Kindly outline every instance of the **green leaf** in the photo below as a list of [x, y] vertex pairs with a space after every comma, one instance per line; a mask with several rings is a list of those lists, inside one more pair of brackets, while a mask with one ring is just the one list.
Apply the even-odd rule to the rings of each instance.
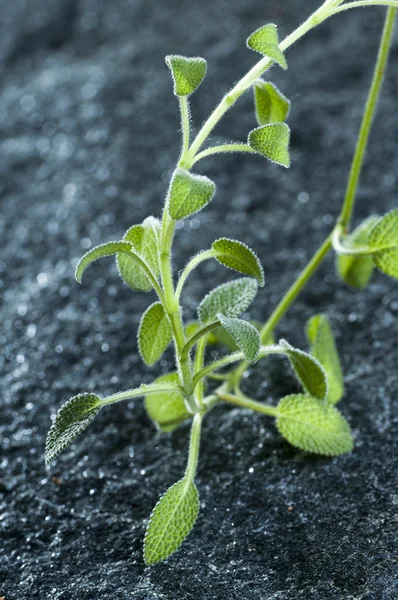
[[398, 278], [398, 209], [394, 209], [378, 220], [370, 232], [369, 237], [369, 245], [370, 249], [375, 251], [373, 258], [375, 265], [384, 273], [394, 278]]
[[284, 340], [280, 340], [279, 345], [283, 347], [283, 348], [298, 379], [306, 392], [312, 396], [324, 400], [328, 392], [326, 374], [323, 367], [321, 365], [313, 356], [293, 347]]
[[[336, 269], [339, 276], [343, 280], [349, 285], [357, 289], [364, 289], [368, 284], [372, 276], [374, 269], [373, 257], [365, 255], [361, 256], [338, 254], [336, 256]], [[353, 232], [344, 239], [344, 246], [350, 249], [356, 249], [369, 246], [369, 234], [379, 217], [374, 214], [361, 223]]]
[[288, 149], [290, 140], [290, 128], [284, 123], [274, 123], [272, 124], [264, 125], [253, 130], [249, 134], [248, 139], [248, 143], [251, 148], [271, 161], [288, 168], [290, 167], [290, 158]]
[[203, 209], [212, 199], [215, 193], [216, 187], [214, 183], [208, 177], [193, 174], [188, 171], [178, 168], [174, 173], [170, 186], [168, 197], [168, 201], [169, 213], [173, 220], [179, 220], [189, 217]]
[[132, 244], [122, 241], [112, 241], [96, 247], [89, 251], [81, 258], [76, 268], [75, 275], [76, 280], [80, 283], [84, 272], [91, 263], [103, 257], [112, 256], [120, 252], [125, 253], [130, 256], [132, 261], [137, 260]]
[[274, 84], [258, 79], [254, 84], [254, 89], [255, 109], [257, 122], [261, 126], [273, 123], [281, 123], [285, 121], [288, 116], [290, 108], [290, 102], [278, 89]]
[[[131, 244], [135, 252], [143, 259], [150, 269], [156, 279], [158, 279], [160, 270], [158, 254], [158, 243], [160, 228], [160, 224], [159, 220], [149, 216], [142, 224], [133, 226], [127, 230], [123, 239]], [[153, 286], [151, 282], [140, 265], [129, 256], [125, 254], [117, 254], [117, 264], [120, 276], [127, 285], [132, 289], [146, 292], [152, 290]]]
[[190, 482], [185, 477], [168, 489], [156, 505], [151, 515], [146, 532], [144, 546], [144, 560], [148, 566], [163, 561], [179, 548], [191, 530], [196, 520], [199, 509], [199, 501], [198, 492], [195, 484]]
[[216, 288], [206, 295], [199, 305], [198, 310], [198, 315], [201, 323], [206, 324], [210, 323], [216, 320], [217, 315], [219, 312], [228, 317], [237, 317], [249, 307], [257, 292], [258, 286], [255, 279], [247, 278], [241, 278], [221, 285]]
[[140, 353], [145, 363], [150, 367], [157, 362], [169, 345], [172, 340], [172, 329], [169, 321], [162, 304], [160, 302], [156, 302], [147, 309], [143, 315], [139, 326], [138, 335], [138, 345]]
[[247, 46], [251, 49], [264, 55], [276, 62], [285, 70], [287, 69], [287, 62], [285, 57], [279, 46], [279, 39], [276, 25], [272, 24], [268, 24], [253, 32], [247, 41]]
[[260, 286], [264, 287], [264, 273], [260, 262], [256, 254], [247, 246], [241, 242], [225, 238], [220, 238], [212, 244], [213, 255], [219, 263], [229, 268], [250, 276], [256, 278]]
[[[229, 333], [222, 327], [218, 327], [212, 331], [209, 335], [208, 340], [208, 345], [214, 345], [218, 344], [226, 346], [230, 351], [235, 351], [239, 349], [235, 341]], [[270, 334], [266, 341], [261, 344], [265, 346], [270, 345], [275, 345], [274, 335]], [[259, 333], [263, 325], [260, 322], [252, 320], [248, 322], [255, 327]]]
[[293, 445], [304, 450], [319, 454], [335, 456], [350, 452], [353, 447], [353, 441], [349, 425], [336, 408], [308, 395], [291, 395], [282, 399], [278, 405], [278, 417], [276, 423], [278, 429], [282, 436]]
[[255, 327], [249, 323], [240, 319], [226, 317], [219, 313], [217, 316], [223, 327], [235, 341], [239, 349], [244, 353], [245, 357], [249, 362], [253, 362], [257, 359], [260, 352], [261, 342], [259, 333]]
[[174, 84], [174, 94], [177, 96], [188, 96], [194, 92], [199, 86], [205, 77], [207, 69], [207, 64], [205, 59], [198, 57], [189, 58], [187, 57], [176, 55], [169, 55], [164, 59], [171, 72]]
[[76, 437], [90, 425], [101, 409], [101, 400], [93, 394], [87, 393], [82, 393], [72, 398], [62, 406], [58, 412], [55, 420], [49, 431], [46, 442], [45, 459], [47, 466], [57, 457], [57, 455], [69, 446]]
[[[163, 432], [169, 432], [173, 430], [184, 421], [192, 416], [188, 412], [185, 405], [183, 395], [177, 391], [173, 391], [168, 393], [164, 392], [154, 393], [145, 397], [145, 407], [149, 416], [159, 430]], [[169, 373], [161, 376], [155, 380], [154, 384], [168, 382], [177, 385], [179, 384], [178, 373]]]
[[328, 384], [328, 391], [326, 399], [332, 404], [336, 404], [341, 398], [344, 392], [344, 386], [342, 369], [332, 330], [326, 315], [320, 314], [308, 319], [306, 330], [307, 336], [311, 346], [310, 354], [316, 358], [323, 367], [326, 373]]

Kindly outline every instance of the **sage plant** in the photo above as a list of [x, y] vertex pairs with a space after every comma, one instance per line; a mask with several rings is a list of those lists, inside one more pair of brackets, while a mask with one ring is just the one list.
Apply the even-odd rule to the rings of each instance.
[[[274, 418], [279, 432], [288, 442], [305, 451], [332, 456], [350, 452], [354, 446], [349, 424], [336, 407], [344, 392], [343, 375], [332, 331], [326, 314], [316, 314], [307, 323], [308, 350], [297, 349], [285, 340], [274, 341], [274, 332], [279, 322], [329, 252], [334, 248], [338, 275], [350, 286], [361, 289], [368, 284], [375, 266], [390, 277], [398, 278], [398, 209], [383, 216], [373, 214], [352, 230], [351, 224], [358, 181], [389, 52], [398, 0], [327, 0], [300, 26], [281, 43], [274, 23], [260, 27], [247, 40], [247, 47], [262, 57], [221, 100], [192, 140], [189, 98], [198, 88], [206, 75], [207, 63], [202, 57], [166, 56], [181, 114], [182, 144], [181, 153], [167, 192], [161, 219], [151, 216], [127, 230], [122, 240], [109, 242], [90, 250], [79, 262], [75, 273], [78, 283], [89, 265], [100, 257], [115, 256], [120, 278], [134, 291], [155, 292], [157, 299], [143, 314], [138, 331], [138, 346], [143, 362], [154, 366], [171, 343], [175, 352], [175, 370], [158, 378], [152, 383], [102, 398], [92, 393], [83, 393], [70, 399], [59, 411], [48, 434], [45, 459], [48, 464], [84, 430], [104, 407], [121, 401], [144, 396], [147, 413], [160, 431], [171, 431], [187, 420], [192, 421], [187, 466], [181, 479], [168, 489], [155, 506], [148, 523], [144, 546], [144, 560], [150, 565], [164, 560], [177, 550], [194, 525], [199, 509], [199, 496], [195, 485], [202, 421], [216, 404], [224, 403], [253, 410]], [[204, 209], [214, 198], [216, 186], [209, 178], [195, 173], [195, 165], [203, 158], [229, 152], [256, 153], [285, 168], [290, 166], [289, 146], [290, 130], [287, 124], [290, 102], [265, 75], [273, 65], [287, 70], [286, 50], [308, 32], [333, 15], [355, 8], [376, 5], [387, 6], [387, 13], [372, 83], [366, 105], [343, 204], [333, 229], [263, 325], [254, 324], [240, 317], [255, 299], [258, 288], [264, 286], [264, 274], [259, 258], [244, 242], [222, 237], [190, 259], [176, 281], [173, 273], [172, 250], [175, 238], [176, 223]], [[287, 357], [303, 392], [284, 397], [274, 406], [250, 398], [241, 391], [240, 381], [250, 365], [273, 355]], [[197, 308], [197, 322], [184, 323], [181, 301], [187, 279], [199, 264], [211, 259], [238, 273], [239, 277], [217, 287], [204, 297]], [[222, 117], [248, 89], [253, 91], [257, 127], [250, 131], [246, 141], [216, 145], [206, 145], [209, 136]], [[206, 361], [206, 347], [214, 343], [224, 345], [228, 352], [212, 362]]]

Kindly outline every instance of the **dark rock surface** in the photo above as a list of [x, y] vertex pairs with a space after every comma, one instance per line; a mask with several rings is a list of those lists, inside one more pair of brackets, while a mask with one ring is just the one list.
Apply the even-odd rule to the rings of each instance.
[[[303, 324], [313, 312], [326, 311], [333, 322], [346, 374], [346, 393], [342, 410], [354, 429], [356, 444], [353, 454], [331, 460], [309, 456], [286, 445], [266, 418], [243, 411], [217, 408], [205, 424], [197, 482], [203, 507], [196, 526], [183, 548], [166, 563], [147, 570], [142, 561], [142, 543], [146, 520], [160, 493], [180, 477], [186, 460], [188, 426], [164, 436], [155, 433], [139, 400], [107, 409], [47, 474], [42, 457], [51, 414], [69, 397], [84, 390], [104, 395], [147, 381], [171, 367], [171, 352], [159, 367], [145, 371], [137, 354], [135, 334], [140, 314], [153, 297], [133, 293], [120, 283], [115, 268], [105, 261], [92, 267], [82, 288], [73, 281], [73, 267], [86, 248], [121, 236], [128, 226], [160, 211], [167, 183], [179, 152], [178, 111], [164, 57], [168, 52], [204, 56], [209, 62], [209, 75], [192, 102], [192, 114], [198, 125], [221, 96], [256, 60], [245, 47], [246, 35], [266, 21], [278, 22], [281, 35], [289, 33], [319, 2], [232, 0], [193, 2], [134, 0], [0, 0], [0, 229], [1, 389], [0, 412], [0, 595], [9, 600], [125, 600], [238, 600], [397, 600], [398, 448], [398, 290], [395, 282], [377, 273], [367, 291], [355, 294], [337, 282], [330, 258], [277, 330], [292, 343], [305, 347]], [[288, 172], [258, 158], [234, 156], [203, 162], [201, 169], [218, 183], [217, 198], [207, 210], [184, 224], [177, 237], [176, 264], [181, 269], [187, 257], [221, 235], [235, 236], [255, 248], [264, 264], [267, 282], [250, 316], [264, 319], [329, 230], [340, 205], [381, 28], [383, 10], [359, 10], [325, 23], [288, 53], [289, 72], [273, 69], [272, 78], [293, 101], [291, 116], [293, 166]], [[356, 218], [397, 207], [398, 78], [396, 41], [362, 181]], [[252, 394], [271, 401], [296, 389], [282, 362], [259, 363], [247, 384]], [[214, 281], [226, 281], [232, 274], [209, 263], [191, 279], [186, 300], [187, 318]], [[255, 123], [249, 95], [224, 120], [216, 134], [241, 140]]]

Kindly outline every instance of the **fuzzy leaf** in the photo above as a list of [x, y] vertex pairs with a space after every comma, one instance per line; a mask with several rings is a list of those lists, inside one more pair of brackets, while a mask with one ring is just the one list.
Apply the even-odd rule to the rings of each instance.
[[236, 318], [229, 318], [219, 313], [217, 316], [220, 321], [222, 326], [230, 335], [234, 340], [240, 350], [244, 353], [245, 357], [249, 362], [253, 362], [257, 359], [261, 346], [261, 342], [259, 333], [255, 327], [246, 321]]
[[344, 391], [344, 385], [342, 369], [332, 330], [326, 315], [321, 314], [314, 316], [308, 320], [306, 330], [308, 339], [311, 344], [311, 348], [310, 352], [313, 357], [316, 358], [323, 367], [326, 373], [328, 384], [328, 391], [326, 399], [332, 404], [336, 404], [342, 398]]
[[264, 55], [276, 62], [285, 70], [287, 69], [287, 62], [285, 57], [279, 46], [279, 39], [276, 25], [272, 24], [268, 24], [253, 32], [247, 41], [247, 46], [251, 49]]
[[285, 121], [288, 116], [290, 108], [290, 102], [278, 89], [274, 84], [258, 79], [254, 84], [254, 90], [255, 108], [257, 123], [261, 126], [273, 123], [281, 123]]
[[163, 561], [179, 548], [191, 530], [196, 520], [199, 509], [199, 500], [197, 488], [194, 483], [189, 483], [185, 477], [168, 489], [155, 506], [150, 518], [145, 536], [144, 549], [144, 560], [148, 566]]
[[[158, 240], [160, 229], [160, 222], [153, 217], [148, 217], [142, 224], [133, 226], [127, 230], [123, 239], [131, 244], [134, 250], [146, 263], [151, 270], [155, 278], [158, 279], [160, 268], [158, 254]], [[153, 286], [140, 265], [126, 254], [117, 254], [117, 264], [120, 276], [127, 285], [133, 289], [146, 292], [152, 290]]]
[[[182, 394], [176, 390], [169, 393], [164, 392], [154, 393], [145, 397], [145, 407], [149, 416], [159, 430], [163, 432], [169, 432], [173, 430], [185, 420], [191, 417], [186, 408]], [[169, 373], [157, 378], [154, 383], [160, 383], [169, 382], [176, 385], [180, 384], [179, 383], [178, 373]]]
[[152, 366], [160, 359], [172, 340], [172, 331], [171, 326], [164, 310], [163, 306], [160, 302], [156, 302], [147, 309], [143, 315], [139, 326], [138, 335], [138, 345], [140, 353], [144, 361], [148, 366]]
[[103, 257], [112, 256], [120, 252], [125, 253], [130, 256], [133, 263], [136, 258], [133, 247], [129, 242], [121, 241], [112, 241], [107, 243], [97, 246], [85, 254], [80, 260], [76, 268], [75, 275], [76, 280], [80, 283], [84, 272], [91, 263]]
[[306, 392], [312, 396], [321, 399], [325, 399], [327, 392], [328, 392], [326, 374], [320, 363], [313, 356], [293, 347], [284, 340], [282, 340], [278, 343], [283, 347], [293, 369], [298, 379]]
[[[235, 351], [239, 349], [235, 341], [229, 333], [222, 327], [218, 327], [212, 331], [209, 335], [208, 340], [208, 345], [214, 345], [218, 344], [226, 346], [230, 351]], [[272, 345], [276, 344], [274, 338], [272, 334], [265, 340], [267, 341], [261, 343], [263, 346]], [[250, 320], [249, 323], [255, 327], [259, 333], [263, 324], [259, 322]]]
[[398, 278], [398, 209], [394, 209], [378, 220], [370, 232], [369, 237], [369, 245], [370, 249], [375, 251], [373, 258], [375, 265], [384, 273], [394, 278]]
[[188, 96], [196, 90], [203, 80], [206, 74], [207, 68], [207, 64], [205, 59], [198, 57], [189, 58], [187, 57], [176, 55], [169, 55], [164, 59], [171, 72], [174, 84], [174, 94], [177, 96]]
[[219, 263], [229, 268], [250, 276], [256, 278], [260, 286], [264, 286], [264, 273], [260, 262], [256, 254], [247, 246], [241, 242], [225, 238], [220, 238], [212, 244], [213, 255]]
[[304, 395], [291, 395], [284, 398], [278, 403], [278, 417], [276, 423], [278, 429], [282, 436], [293, 445], [304, 450], [318, 454], [335, 456], [350, 452], [353, 447], [353, 441], [349, 425], [343, 416], [331, 405], [320, 401], [312, 396]]
[[183, 219], [193, 215], [203, 209], [212, 199], [215, 193], [216, 187], [214, 183], [207, 177], [193, 174], [183, 169], [177, 169], [174, 173], [170, 186], [168, 202], [170, 216], [175, 220]]
[[62, 406], [58, 412], [55, 420], [49, 431], [46, 442], [45, 459], [47, 466], [57, 457], [57, 455], [69, 446], [78, 435], [87, 428], [97, 415], [101, 408], [101, 402], [99, 398], [93, 394], [87, 393], [82, 393], [72, 398]]
[[290, 140], [290, 128], [284, 123], [274, 123], [272, 124], [264, 125], [253, 130], [249, 134], [248, 139], [248, 143], [251, 148], [271, 161], [288, 168], [290, 167], [290, 158], [288, 149]]
[[249, 307], [255, 296], [258, 288], [256, 280], [249, 278], [241, 278], [219, 286], [206, 295], [199, 305], [198, 310], [199, 321], [204, 324], [210, 323], [216, 320], [216, 316], [220, 312], [227, 317], [237, 317]]
[[[360, 256], [337, 254], [336, 259], [336, 268], [339, 276], [349, 285], [357, 289], [364, 289], [368, 284], [372, 276], [374, 269], [374, 264], [372, 256]], [[369, 242], [369, 234], [374, 225], [377, 221], [379, 217], [374, 214], [364, 221], [349, 235], [344, 239], [344, 246], [350, 249], [355, 249], [368, 246]]]

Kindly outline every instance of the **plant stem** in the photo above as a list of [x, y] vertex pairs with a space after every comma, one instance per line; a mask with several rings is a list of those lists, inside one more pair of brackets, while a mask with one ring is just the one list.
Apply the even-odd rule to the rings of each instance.
[[185, 474], [187, 486], [193, 483], [196, 474], [200, 443], [201, 427], [203, 416], [197, 412], [194, 417], [191, 429], [191, 434], [190, 441], [188, 462]]
[[205, 326], [197, 331], [186, 343], [181, 352], [182, 355], [188, 355], [189, 351], [194, 345], [211, 331], [216, 328], [220, 326], [221, 324], [219, 320], [217, 320]]
[[225, 402], [233, 404], [242, 408], [246, 408], [264, 414], [275, 417], [278, 416], [278, 409], [274, 407], [251, 399], [244, 396], [236, 396], [231, 394], [225, 393], [216, 393], [219, 399]]
[[192, 165], [206, 157], [216, 154], [225, 153], [241, 152], [252, 153], [256, 153], [256, 151], [246, 144], [242, 143], [234, 143], [228, 144], [215, 146], [208, 148], [197, 154], [192, 162]]
[[356, 8], [374, 6], [382, 6], [395, 8], [398, 7], [398, 0], [359, 0], [358, 1], [350, 2], [332, 10], [329, 16], [334, 15], [347, 10]]
[[188, 98], [184, 96], [185, 97], [179, 97], [180, 111], [181, 116], [182, 138], [182, 150], [180, 160], [180, 166], [184, 168], [184, 162], [187, 155], [189, 148], [190, 136], [190, 132], [189, 109]]
[[[168, 393], [171, 391], [173, 391], [169, 385], [164, 386], [160, 383], [156, 383], [152, 385], [151, 384], [145, 385], [135, 389], [132, 389], [117, 393], [107, 397], [102, 398], [100, 401], [101, 405], [106, 405], [125, 400], [148, 395], [153, 393], [158, 394], [163, 392]], [[174, 391], [181, 391], [177, 386]]]
[[[353, 212], [358, 183], [368, 143], [369, 136], [373, 121], [376, 108], [378, 101], [390, 50], [396, 12], [397, 8], [389, 8], [387, 12], [372, 81], [367, 100], [355, 151], [354, 158], [352, 163], [345, 197], [341, 213], [338, 221], [344, 230], [348, 230]], [[337, 11], [350, 7], [349, 3], [341, 8]]]
[[175, 297], [177, 302], [179, 302], [180, 296], [184, 285], [188, 277], [193, 270], [202, 262], [215, 256], [213, 250], [207, 250], [199, 253], [191, 259], [185, 267], [181, 275], [176, 288]]

